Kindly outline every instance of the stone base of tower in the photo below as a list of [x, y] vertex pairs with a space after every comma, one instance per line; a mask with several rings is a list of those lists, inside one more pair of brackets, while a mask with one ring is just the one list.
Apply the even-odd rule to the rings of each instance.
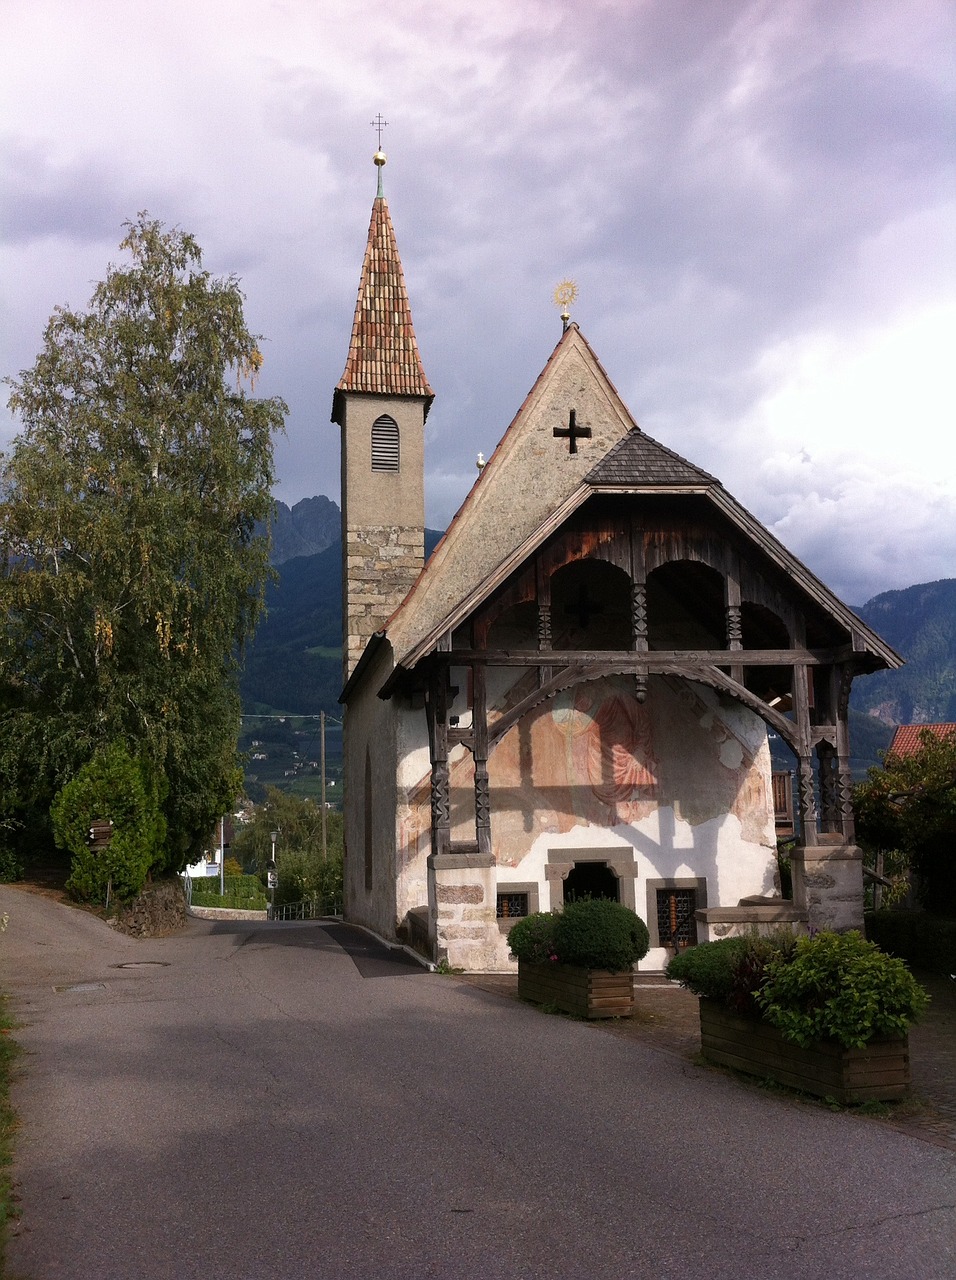
[[496, 917], [496, 871], [493, 855], [471, 854], [432, 854], [427, 861], [429, 916], [429, 940], [433, 958], [437, 963], [472, 971], [494, 970], [497, 966], [499, 935]]
[[424, 562], [424, 532], [422, 527], [372, 526], [354, 527], [350, 525], [345, 538], [343, 573], [346, 584], [344, 630], [346, 679], [354, 668], [373, 634], [384, 627], [389, 617], [407, 595], [420, 573]]
[[864, 928], [864, 903], [862, 850], [857, 846], [840, 842], [793, 848], [791, 862], [794, 906], [806, 910], [808, 927], [811, 932], [826, 930], [841, 932]]

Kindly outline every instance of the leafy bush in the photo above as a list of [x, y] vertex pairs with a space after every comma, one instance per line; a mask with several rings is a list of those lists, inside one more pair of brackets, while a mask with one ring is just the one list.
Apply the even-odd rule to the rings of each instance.
[[747, 942], [746, 938], [737, 936], [725, 938], [714, 942], [705, 942], [690, 948], [677, 955], [669, 962], [666, 973], [669, 979], [677, 981], [700, 997], [729, 1003], [734, 987], [737, 962], [743, 954]]
[[509, 947], [515, 957], [528, 963], [558, 963], [573, 966], [620, 972], [627, 970], [648, 952], [649, 937], [646, 925], [633, 911], [617, 902], [595, 899], [567, 903], [561, 912], [534, 913], [517, 921], [509, 933]]
[[276, 907], [313, 898], [318, 899], [325, 914], [337, 914], [341, 912], [343, 883], [343, 861], [341, 853], [331, 851], [325, 860], [316, 850], [289, 850], [280, 855], [278, 861], [278, 884], [275, 894]]
[[760, 935], [755, 929], [741, 939], [743, 944], [733, 969], [731, 987], [727, 1001], [729, 1007], [742, 1016], [760, 1018], [760, 1011], [755, 997], [765, 983], [767, 970], [771, 961], [785, 960], [793, 955], [797, 940], [789, 929], [780, 929], [769, 935]]
[[258, 876], [241, 874], [223, 876], [223, 894], [219, 893], [220, 883], [218, 876], [193, 879], [191, 893], [191, 904], [195, 906], [222, 907], [234, 909], [265, 910], [267, 905], [264, 889]]
[[956, 921], [920, 911], [910, 910], [881, 910], [866, 915], [866, 932], [868, 939], [890, 954], [905, 960], [908, 964], [934, 972], [951, 974], [956, 972]]
[[929, 998], [899, 959], [887, 955], [854, 931], [845, 934], [823, 933], [798, 939], [791, 954], [776, 954], [766, 967], [766, 981], [754, 997], [766, 1020], [778, 1028], [789, 1039], [805, 1047], [819, 1039], [834, 1039], [846, 1047], [862, 1047], [876, 1036], [901, 1036], [924, 1009]]
[[508, 934], [509, 949], [514, 957], [526, 963], [539, 964], [558, 961], [555, 946], [555, 931], [557, 916], [554, 912], [536, 912], [517, 920]]
[[558, 915], [555, 928], [555, 944], [559, 963], [622, 973], [647, 954], [649, 946], [649, 935], [646, 925], [632, 910], [620, 903], [604, 899], [585, 900], [569, 902]]
[[[113, 893], [120, 899], [132, 898], [141, 890], [152, 868], [164, 862], [166, 823], [160, 808], [162, 798], [155, 773], [143, 760], [132, 757], [122, 745], [116, 744], [96, 753], [55, 798], [51, 810], [54, 837], [58, 846], [72, 853], [72, 868], [65, 888], [79, 900], [99, 900], [105, 897], [111, 881]], [[91, 850], [88, 840], [91, 824], [98, 820], [111, 820], [114, 829], [107, 849]]]
[[24, 874], [24, 865], [17, 853], [8, 841], [0, 838], [0, 882], [9, 883], [21, 880]]

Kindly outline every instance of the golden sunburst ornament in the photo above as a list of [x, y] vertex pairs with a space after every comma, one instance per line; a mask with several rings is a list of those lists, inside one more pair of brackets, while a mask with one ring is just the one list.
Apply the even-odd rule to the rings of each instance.
[[564, 330], [567, 330], [570, 319], [570, 309], [578, 297], [578, 289], [576, 283], [572, 280], [567, 278], [559, 282], [554, 291], [553, 296], [554, 305], [561, 307], [561, 317]]

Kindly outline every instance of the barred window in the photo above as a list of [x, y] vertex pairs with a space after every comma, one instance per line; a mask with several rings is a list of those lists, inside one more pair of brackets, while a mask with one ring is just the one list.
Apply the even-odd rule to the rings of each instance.
[[373, 423], [371, 431], [371, 467], [373, 471], [386, 472], [398, 472], [400, 468], [400, 454], [399, 427], [390, 415], [382, 415]]
[[501, 919], [511, 919], [523, 917], [529, 915], [529, 894], [525, 892], [498, 892], [496, 900], [496, 918]]
[[657, 890], [657, 918], [659, 944], [679, 951], [697, 944], [697, 935], [695, 915], [696, 907], [696, 891], [690, 888], [666, 888]]

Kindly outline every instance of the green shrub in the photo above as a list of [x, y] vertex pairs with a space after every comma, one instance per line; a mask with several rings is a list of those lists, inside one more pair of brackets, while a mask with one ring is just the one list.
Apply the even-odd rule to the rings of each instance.
[[819, 1039], [834, 1039], [847, 1047], [862, 1047], [876, 1036], [901, 1036], [924, 1009], [929, 999], [899, 958], [889, 957], [855, 931], [844, 934], [824, 933], [798, 939], [792, 952], [773, 957], [766, 968], [766, 981], [754, 997], [765, 1018], [791, 1040], [805, 1047]]
[[[164, 863], [166, 824], [160, 808], [162, 798], [155, 774], [143, 760], [132, 757], [122, 745], [114, 745], [96, 753], [57, 795], [50, 810], [56, 844], [72, 854], [71, 873], [66, 883], [67, 891], [80, 900], [103, 900], [109, 883], [119, 899], [133, 898], [142, 888], [151, 869]], [[114, 827], [108, 848], [94, 851], [88, 841], [90, 826], [97, 820], [110, 820]]]
[[526, 963], [540, 964], [558, 960], [555, 946], [555, 931], [557, 916], [554, 912], [536, 912], [517, 920], [508, 934], [509, 949], [514, 957]]
[[620, 903], [604, 899], [584, 900], [567, 903], [557, 916], [554, 941], [560, 964], [618, 972], [623, 972], [646, 955], [649, 947], [649, 935], [646, 925], [632, 910]]
[[956, 973], [956, 921], [916, 910], [884, 910], [868, 913], [866, 917], [866, 936], [883, 950], [904, 960], [914, 967], [945, 974]]
[[690, 948], [677, 955], [669, 962], [666, 973], [669, 979], [677, 981], [700, 997], [729, 1003], [734, 987], [737, 962], [745, 951], [747, 938], [736, 936], [713, 942], [705, 942]]
[[520, 961], [539, 964], [553, 962], [571, 966], [623, 972], [646, 955], [649, 945], [649, 935], [645, 924], [632, 910], [619, 903], [602, 899], [587, 900], [566, 903], [562, 911], [534, 913], [517, 921], [512, 927], [508, 936], [510, 952]]
[[25, 869], [23, 863], [15, 850], [7, 840], [0, 837], [0, 882], [9, 883], [18, 881], [23, 878]]
[[794, 954], [797, 940], [789, 929], [780, 929], [769, 935], [760, 935], [755, 929], [742, 937], [743, 945], [733, 967], [731, 987], [727, 1001], [729, 1007], [742, 1016], [759, 1018], [761, 1014], [755, 996], [763, 987], [771, 961], [786, 960]]
[[233, 909], [265, 910], [267, 905], [264, 889], [258, 876], [241, 874], [224, 876], [222, 885], [224, 893], [220, 894], [220, 880], [217, 876], [193, 879], [190, 900], [193, 906], [223, 907]]
[[320, 858], [314, 881], [316, 894], [322, 903], [322, 909], [325, 914], [341, 914], [343, 905], [343, 886], [344, 876], [343, 857], [341, 853], [331, 851], [324, 860]]
[[278, 860], [278, 885], [275, 892], [275, 905], [280, 906], [314, 898], [319, 901], [321, 911], [327, 914], [340, 914], [342, 906], [343, 878], [343, 860], [341, 852], [332, 850], [324, 860], [316, 849], [303, 850], [291, 849], [280, 854]]

